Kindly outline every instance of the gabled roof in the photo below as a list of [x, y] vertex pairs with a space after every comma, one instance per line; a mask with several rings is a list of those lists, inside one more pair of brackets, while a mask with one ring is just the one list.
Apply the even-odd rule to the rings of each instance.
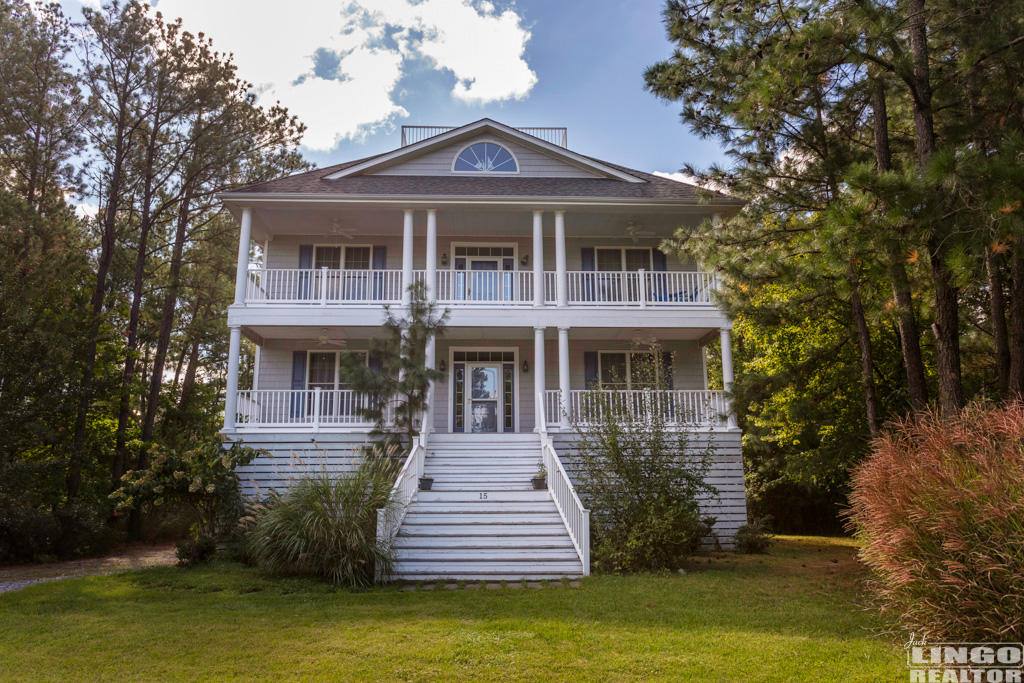
[[486, 133], [515, 141], [523, 145], [537, 150], [568, 163], [585, 168], [601, 176], [613, 178], [627, 182], [643, 182], [623, 171], [605, 163], [579, 154], [488, 118], [484, 118], [477, 121], [363, 161], [336, 171], [326, 176], [329, 181], [363, 173], [367, 173], [421, 155], [438, 148], [454, 144], [460, 141]]
[[[225, 201], [236, 202], [249, 198], [265, 200], [294, 199], [365, 201], [399, 199], [501, 200], [598, 201], [606, 199], [613, 201], [678, 204], [698, 204], [702, 192], [695, 186], [572, 152], [488, 119], [483, 119], [474, 123], [393, 151], [239, 188], [220, 194]], [[595, 173], [594, 177], [544, 177], [465, 175], [364, 175], [373, 170], [386, 167], [408, 158], [405, 153], [419, 154], [481, 133], [483, 131], [513, 136], [518, 144], [529, 144]], [[743, 201], [712, 192], [710, 204], [740, 206]]]

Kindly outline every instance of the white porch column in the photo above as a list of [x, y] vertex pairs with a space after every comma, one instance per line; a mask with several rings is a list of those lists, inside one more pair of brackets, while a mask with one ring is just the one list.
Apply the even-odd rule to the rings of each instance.
[[568, 429], [569, 425], [570, 393], [570, 377], [568, 335], [569, 329], [564, 327], [558, 327], [558, 354], [559, 360], [558, 364], [560, 397], [560, 419], [559, 424], [562, 429]]
[[543, 235], [543, 212], [537, 209], [533, 213], [533, 271], [534, 307], [542, 307], [545, 301], [544, 280]]
[[432, 302], [436, 300], [437, 278], [436, 272], [437, 264], [437, 234], [436, 213], [436, 209], [428, 209], [427, 214], [426, 261], [425, 270], [426, 292], [427, 300]]
[[244, 304], [247, 283], [251, 235], [252, 210], [249, 206], [242, 209], [237, 262], [234, 304]]
[[567, 285], [564, 211], [555, 211], [555, 242], [556, 264], [556, 281], [557, 303], [559, 307], [567, 307]]
[[[721, 355], [723, 382], [724, 389], [728, 392], [732, 391], [734, 379], [733, 361], [731, 347], [731, 333], [729, 328], [722, 327], [720, 331]], [[737, 427], [736, 417], [730, 399], [728, 411], [728, 425], [731, 429]]]
[[539, 423], [535, 425], [535, 431], [540, 432], [546, 430], [546, 398], [545, 394], [546, 386], [545, 345], [545, 327], [534, 327], [534, 391], [536, 400], [541, 401], [535, 412]]
[[239, 366], [240, 348], [240, 326], [232, 326], [230, 329], [228, 367], [225, 402], [224, 425], [225, 430], [234, 429], [237, 409], [237, 401]]
[[403, 306], [408, 306], [410, 302], [410, 295], [409, 288], [413, 281], [413, 222], [414, 214], [412, 209], [405, 209], [404, 214], [402, 268], [402, 287], [401, 300]]

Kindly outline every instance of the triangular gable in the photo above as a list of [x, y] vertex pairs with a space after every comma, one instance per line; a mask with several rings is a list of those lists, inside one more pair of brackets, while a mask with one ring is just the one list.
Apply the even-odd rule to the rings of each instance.
[[574, 177], [607, 178], [640, 184], [643, 180], [616, 168], [558, 146], [489, 119], [478, 121], [350, 166], [325, 176], [326, 181], [357, 175], [402, 174], [402, 166], [409, 175], [430, 175], [450, 172], [451, 160], [463, 146], [477, 139], [487, 139], [506, 144], [534, 162], [543, 161], [526, 167], [539, 169], [529, 174], [535, 176]]

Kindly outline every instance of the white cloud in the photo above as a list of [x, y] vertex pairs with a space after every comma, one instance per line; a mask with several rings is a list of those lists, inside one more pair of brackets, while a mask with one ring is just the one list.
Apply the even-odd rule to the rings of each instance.
[[[523, 57], [530, 35], [513, 9], [497, 10], [490, 2], [463, 0], [311, 0], [282, 4], [277, 0], [158, 0], [155, 7], [169, 18], [183, 17], [186, 29], [207, 34], [218, 49], [234, 53], [241, 77], [254, 83], [263, 103], [281, 102], [309, 126], [303, 144], [315, 150], [329, 150], [342, 138], [357, 137], [410, 114], [391, 96], [409, 63], [424, 59], [435, 69], [451, 73], [456, 80], [450, 95], [465, 102], [479, 104], [525, 97], [538, 79]], [[314, 71], [314, 56], [320, 49], [338, 59], [338, 77]]]
[[708, 181], [702, 181], [698, 178], [690, 174], [683, 172], [671, 172], [653, 171], [653, 175], [672, 180], [703, 188], [707, 190], [728, 194], [728, 188], [720, 184]]

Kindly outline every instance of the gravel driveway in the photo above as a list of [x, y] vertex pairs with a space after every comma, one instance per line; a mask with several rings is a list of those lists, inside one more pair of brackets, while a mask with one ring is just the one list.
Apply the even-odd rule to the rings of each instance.
[[176, 563], [175, 547], [171, 544], [152, 545], [146, 544], [136, 544], [122, 547], [110, 555], [103, 557], [34, 565], [23, 565], [0, 568], [0, 593], [18, 590], [30, 585], [51, 581], [95, 575], [109, 574], [160, 566], [172, 565]]

